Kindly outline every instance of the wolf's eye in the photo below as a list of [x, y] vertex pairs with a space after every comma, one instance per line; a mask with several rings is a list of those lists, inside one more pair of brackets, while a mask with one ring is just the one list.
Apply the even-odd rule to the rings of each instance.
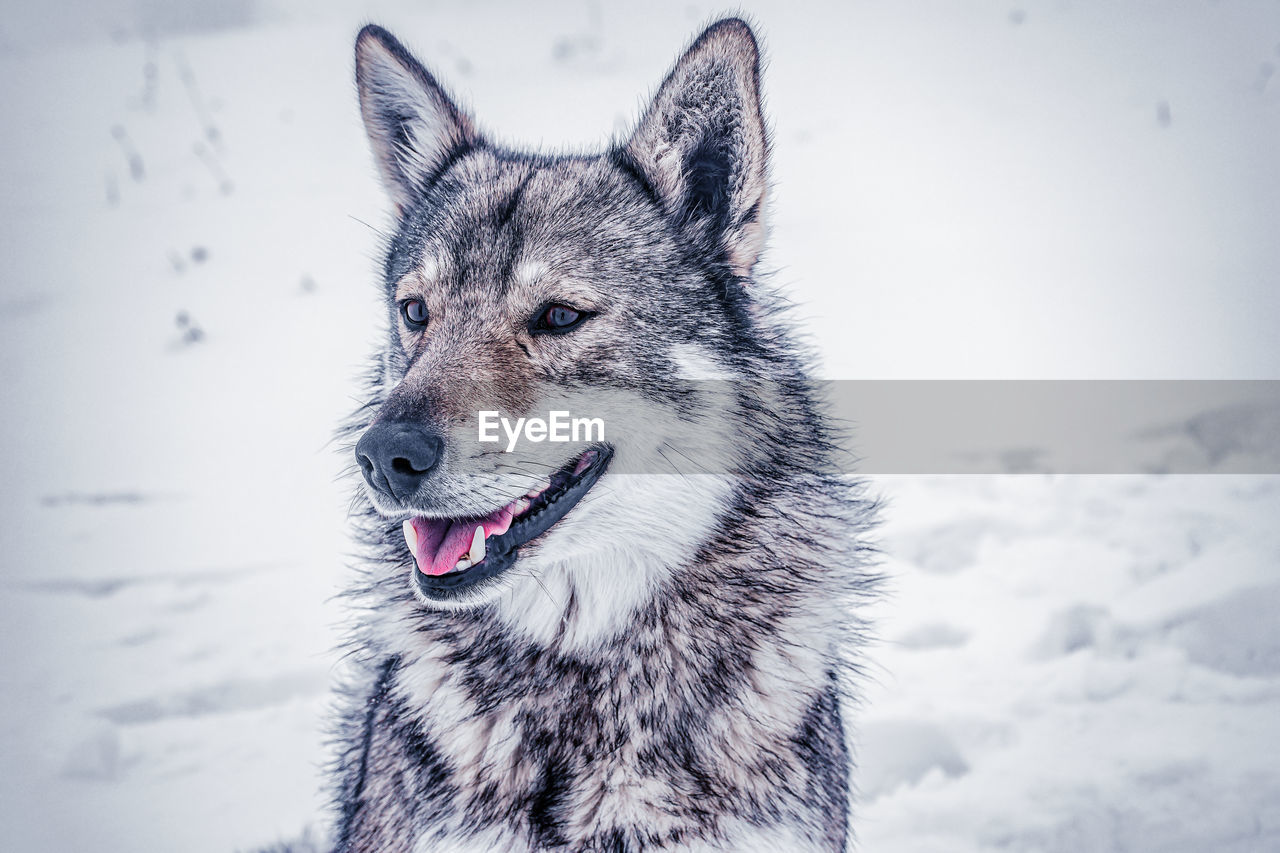
[[552, 304], [545, 307], [535, 318], [531, 325], [531, 331], [558, 334], [566, 332], [574, 328], [590, 315], [562, 304]]
[[407, 325], [418, 328], [424, 327], [428, 321], [428, 313], [425, 303], [419, 299], [409, 299], [401, 303], [401, 313]]

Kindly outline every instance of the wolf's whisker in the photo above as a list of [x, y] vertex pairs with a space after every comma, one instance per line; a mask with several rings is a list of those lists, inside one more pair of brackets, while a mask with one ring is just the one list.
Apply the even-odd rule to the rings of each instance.
[[657, 452], [664, 460], [681, 478], [687, 482], [688, 478], [684, 472], [663, 452], [662, 446], [656, 448]]
[[385, 239], [391, 239], [391, 235], [383, 230], [353, 215], [348, 214], [348, 218], [366, 227], [377, 235]]
[[668, 442], [664, 442], [662, 446], [668, 448], [705, 474], [713, 474], [714, 472], [693, 460], [686, 454], [682, 452], [676, 447]]

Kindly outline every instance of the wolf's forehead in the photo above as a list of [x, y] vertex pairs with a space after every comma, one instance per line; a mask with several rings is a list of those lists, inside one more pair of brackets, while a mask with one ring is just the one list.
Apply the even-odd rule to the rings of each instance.
[[[442, 286], [450, 284], [456, 280], [470, 278], [460, 266], [478, 266], [474, 265], [459, 264], [456, 256], [450, 258], [450, 253], [437, 250], [426, 250], [416, 261], [409, 273], [428, 286]], [[549, 266], [544, 261], [535, 259], [526, 259], [507, 264], [510, 273], [503, 278], [508, 278], [511, 284], [518, 286], [527, 286], [532, 285], [543, 279], [549, 272]]]
[[519, 304], [543, 299], [553, 295], [558, 299], [585, 300], [584, 304], [592, 304], [602, 297], [607, 288], [587, 275], [534, 254], [495, 272], [474, 268], [460, 275], [438, 255], [430, 254], [423, 257], [414, 269], [397, 283], [396, 296], [402, 298], [422, 288], [455, 296], [480, 294], [496, 300], [513, 300]]
[[461, 222], [442, 229], [422, 242], [409, 269], [424, 281], [442, 287], [467, 287], [479, 284], [509, 288], [527, 288], [573, 270], [580, 270], [589, 258], [574, 242], [570, 236], [553, 228], [531, 227], [532, 223], [509, 216], [495, 216]]
[[566, 276], [565, 266], [554, 262], [554, 253], [543, 251], [534, 246], [502, 246], [496, 240], [492, 248], [460, 252], [454, 247], [428, 246], [415, 258], [400, 280], [413, 279], [428, 288], [456, 291], [479, 288], [503, 292], [534, 288]]
[[512, 274], [512, 284], [518, 287], [533, 287], [548, 276], [551, 271], [549, 266], [545, 261], [535, 258], [520, 261], [514, 268]]
[[533, 289], [567, 278], [589, 281], [599, 276], [607, 256], [616, 255], [634, 229], [630, 214], [634, 212], [618, 189], [619, 176], [604, 163], [583, 161], [499, 161], [484, 154], [460, 164], [424, 207], [417, 222], [393, 250], [398, 254], [388, 265], [389, 280], [395, 282], [410, 274], [445, 290], [482, 288], [503, 293]]

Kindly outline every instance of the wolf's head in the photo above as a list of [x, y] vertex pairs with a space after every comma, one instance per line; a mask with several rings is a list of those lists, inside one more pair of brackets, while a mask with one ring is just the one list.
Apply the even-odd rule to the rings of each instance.
[[[384, 267], [389, 335], [368, 423], [355, 449], [370, 500], [386, 531], [402, 524], [406, 547], [402, 564], [420, 601], [432, 607], [494, 606], [510, 622], [535, 630], [558, 631], [566, 608], [591, 614], [592, 630], [605, 628], [704, 548], [728, 507], [740, 498], [732, 474], [750, 463], [755, 431], [769, 432], [768, 413], [754, 412], [739, 387], [790, 360], [755, 291], [751, 275], [763, 247], [768, 145], [761, 111], [757, 44], [747, 24], [732, 18], [710, 26], [677, 61], [630, 137], [596, 156], [525, 154], [493, 145], [423, 66], [385, 30], [369, 25], [356, 40], [357, 77], [363, 120], [397, 219]], [[556, 412], [565, 441], [536, 440], [555, 428]]]

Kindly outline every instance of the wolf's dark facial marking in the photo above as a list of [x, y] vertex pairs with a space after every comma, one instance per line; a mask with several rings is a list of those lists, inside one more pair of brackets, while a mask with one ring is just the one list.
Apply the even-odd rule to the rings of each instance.
[[[851, 608], [875, 586], [865, 541], [875, 505], [841, 475], [827, 424], [780, 302], [756, 273], [765, 241], [769, 145], [760, 103], [758, 46], [747, 24], [733, 18], [710, 25], [671, 68], [629, 137], [596, 155], [529, 153], [496, 146], [401, 44], [377, 26], [363, 29], [355, 46], [361, 111], [394, 218], [384, 264], [386, 338], [370, 374], [369, 397], [349, 427], [364, 480], [354, 513], [368, 560], [352, 594], [363, 617], [352, 656], [357, 670], [340, 733], [338, 849], [373, 853], [587, 850], [835, 853], [846, 850], [851, 785], [844, 721], [862, 629]], [[497, 446], [476, 441], [480, 411], [514, 421], [557, 410], [602, 420], [602, 437]]]

